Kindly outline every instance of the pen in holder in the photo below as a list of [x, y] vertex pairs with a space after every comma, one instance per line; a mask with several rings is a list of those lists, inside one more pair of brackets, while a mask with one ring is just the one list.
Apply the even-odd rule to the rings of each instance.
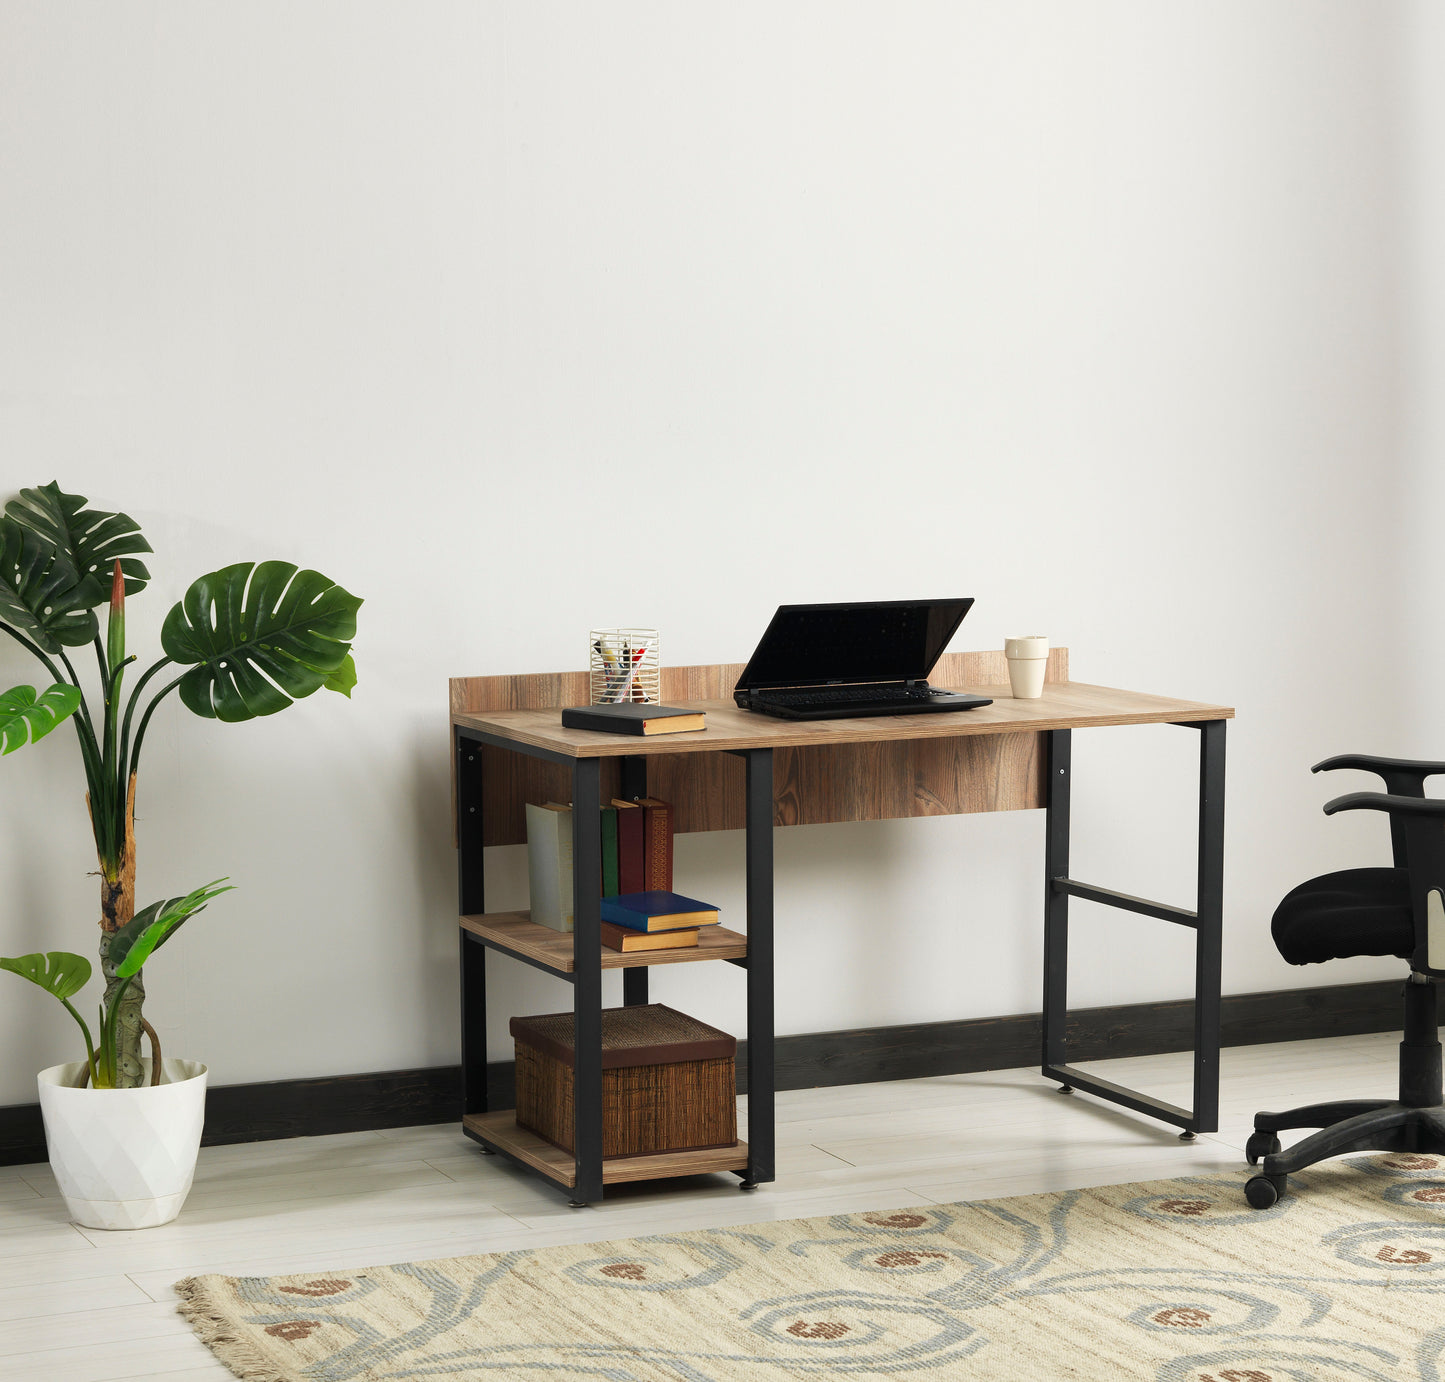
[[590, 699], [592, 704], [635, 702], [658, 703], [660, 699], [659, 633], [656, 629], [632, 628], [593, 629], [589, 635], [589, 663]]

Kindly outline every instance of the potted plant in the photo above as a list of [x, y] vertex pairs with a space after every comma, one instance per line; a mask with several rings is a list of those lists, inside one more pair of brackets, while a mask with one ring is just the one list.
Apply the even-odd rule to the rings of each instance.
[[163, 1059], [155, 1031], [142, 1021], [152, 1045], [148, 1086], [127, 1090], [117, 1089], [117, 1013], [146, 960], [212, 898], [230, 889], [222, 878], [185, 896], [151, 904], [111, 936], [109, 953], [118, 981], [116, 995], [99, 1009], [98, 1041], [70, 1000], [91, 980], [92, 966], [85, 957], [65, 951], [0, 959], [0, 967], [31, 981], [60, 1001], [82, 1030], [87, 1060], [49, 1067], [37, 1077], [51, 1165], [72, 1217], [84, 1227], [130, 1229], [159, 1225], [175, 1218], [189, 1193], [204, 1120], [206, 1067], [195, 1061]]
[[[172, 692], [196, 715], [230, 723], [272, 714], [323, 688], [349, 696], [357, 678], [350, 652], [360, 600], [320, 573], [278, 561], [235, 564], [197, 578], [165, 618], [161, 632], [162, 655], [125, 690], [127, 670], [136, 657], [126, 652], [125, 599], [142, 591], [151, 577], [138, 555], [153, 550], [128, 515], [89, 509], [84, 497], [63, 493], [55, 483], [21, 491], [0, 516], [0, 630], [40, 661], [53, 683], [41, 692], [22, 684], [0, 695], [0, 754], [35, 742], [69, 719], [78, 737], [88, 790], [87, 801], [101, 876], [99, 964], [105, 981], [100, 1042], [86, 1062], [73, 1062], [72, 1084], [86, 1083], [84, 1106], [98, 1108], [129, 1091], [151, 1096], [187, 1067], [193, 1080], [204, 1067], [142, 1058], [144, 958], [215, 892], [207, 889], [147, 909], [140, 930], [127, 930], [135, 920], [135, 794], [142, 747], [153, 713]], [[6, 963], [6, 969], [30, 962], [30, 977], [52, 992], [76, 993], [86, 980], [64, 952], [54, 952], [58, 967], [36, 969], [37, 955]], [[93, 710], [67, 650], [94, 649], [100, 692]], [[97, 1128], [90, 1152], [97, 1164], [122, 1165], [132, 1154]], [[148, 948], [139, 939], [169, 919]], [[104, 640], [96, 611], [108, 603]], [[162, 674], [171, 674], [157, 689], [145, 694]]]

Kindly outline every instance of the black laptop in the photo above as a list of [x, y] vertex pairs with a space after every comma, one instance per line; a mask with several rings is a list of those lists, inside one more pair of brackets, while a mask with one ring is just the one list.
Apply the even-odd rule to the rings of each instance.
[[940, 600], [786, 605], [779, 607], [737, 684], [734, 698], [741, 708], [779, 717], [802, 720], [960, 711], [990, 704], [990, 698], [929, 687], [927, 678], [974, 601], [970, 598]]

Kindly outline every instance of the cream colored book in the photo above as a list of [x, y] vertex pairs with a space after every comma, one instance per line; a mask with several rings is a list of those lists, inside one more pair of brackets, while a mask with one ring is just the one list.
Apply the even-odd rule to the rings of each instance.
[[528, 802], [526, 806], [528, 861], [531, 921], [561, 932], [572, 932], [574, 924], [573, 831], [571, 807], [555, 803], [540, 806]]

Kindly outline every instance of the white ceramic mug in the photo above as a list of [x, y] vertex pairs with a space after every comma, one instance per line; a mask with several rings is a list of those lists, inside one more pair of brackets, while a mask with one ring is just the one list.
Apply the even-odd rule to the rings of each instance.
[[1044, 636], [1025, 636], [1006, 639], [1005, 648], [1012, 693], [1015, 698], [1038, 698], [1042, 695], [1049, 648], [1048, 638]]

